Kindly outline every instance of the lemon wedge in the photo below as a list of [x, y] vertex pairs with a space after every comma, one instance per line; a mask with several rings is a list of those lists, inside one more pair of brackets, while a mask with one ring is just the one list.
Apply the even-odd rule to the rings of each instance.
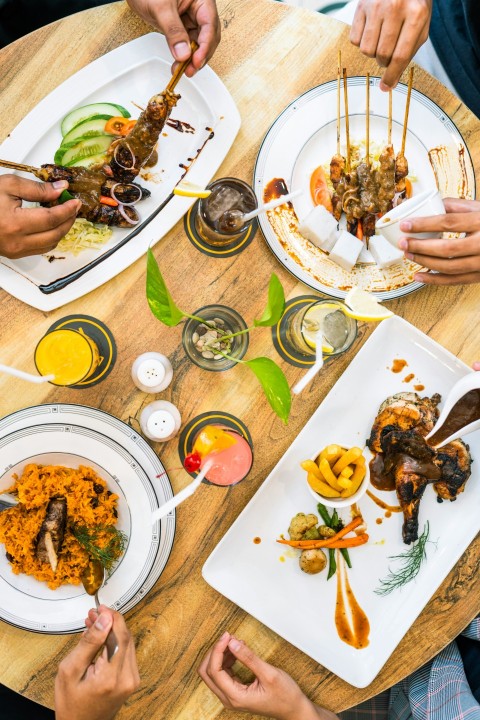
[[353, 287], [347, 294], [344, 301], [345, 305], [344, 311], [346, 315], [354, 319], [368, 322], [371, 321], [380, 321], [392, 317], [394, 313], [381, 305], [373, 295], [357, 287]]
[[[312, 349], [316, 350], [316, 337], [319, 329], [323, 328], [323, 322], [326, 315], [339, 308], [336, 304], [323, 303], [322, 305], [315, 305], [307, 311], [303, 319], [302, 326], [302, 332], [304, 340]], [[333, 353], [334, 347], [323, 337], [322, 350], [323, 353]]]
[[203, 198], [207, 198], [211, 194], [211, 190], [208, 190], [198, 185], [191, 183], [187, 181], [184, 181], [179, 183], [173, 190], [173, 194], [179, 196], [186, 197]]

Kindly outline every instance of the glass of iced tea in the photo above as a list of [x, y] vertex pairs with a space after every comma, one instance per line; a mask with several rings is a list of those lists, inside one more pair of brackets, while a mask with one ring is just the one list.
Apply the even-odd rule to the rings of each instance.
[[72, 386], [86, 380], [95, 372], [101, 361], [98, 348], [95, 342], [81, 331], [72, 329], [57, 329], [46, 334], [39, 342], [35, 350], [34, 359], [37, 370], [41, 375], [55, 375], [51, 383], [60, 386]]
[[241, 221], [241, 214], [247, 214], [257, 208], [257, 199], [251, 187], [242, 180], [234, 178], [223, 178], [213, 182], [206, 187], [212, 192], [207, 198], [200, 199], [195, 222], [196, 229], [201, 238], [207, 243], [214, 246], [221, 246], [229, 244], [247, 231], [253, 220], [243, 223]]
[[300, 308], [297, 313], [292, 315], [286, 328], [286, 340], [296, 351], [308, 356], [315, 357], [316, 347], [316, 338], [318, 331], [322, 330], [324, 352], [326, 356], [338, 355], [348, 350], [353, 343], [357, 335], [357, 322], [343, 312], [344, 303], [334, 300], [321, 300], [312, 302]]

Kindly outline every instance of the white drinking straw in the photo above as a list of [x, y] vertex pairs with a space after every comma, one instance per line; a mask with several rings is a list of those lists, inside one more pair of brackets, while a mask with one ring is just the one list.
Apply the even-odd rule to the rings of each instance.
[[290, 200], [298, 196], [304, 192], [300, 189], [295, 191], [274, 199], [267, 203], [244, 215], [243, 218], [243, 224], [249, 221], [257, 216], [262, 212], [273, 209], [288, 202]]
[[17, 369], [6, 365], [0, 364], [0, 371], [15, 377], [37, 384], [53, 381], [56, 376], [52, 374], [43, 376], [34, 375]]
[[309, 383], [316, 375], [323, 366], [323, 352], [322, 348], [323, 344], [323, 334], [320, 329], [316, 334], [315, 338], [316, 348], [316, 358], [314, 364], [296, 385], [292, 389], [292, 391], [295, 395], [301, 393]]
[[194, 493], [199, 487], [206, 475], [213, 465], [213, 460], [207, 461], [202, 469], [195, 479], [176, 495], [152, 513], [152, 525], [158, 520], [164, 517], [175, 508]]

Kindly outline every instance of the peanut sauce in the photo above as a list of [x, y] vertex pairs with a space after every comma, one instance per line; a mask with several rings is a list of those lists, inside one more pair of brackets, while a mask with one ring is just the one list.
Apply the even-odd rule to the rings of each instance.
[[453, 406], [441, 428], [440, 427], [428, 441], [429, 445], [434, 446], [438, 444], [462, 428], [479, 419], [480, 419], [480, 389], [475, 389], [468, 392]]
[[420, 392], [424, 390], [425, 388], [426, 387], [422, 384], [416, 384], [418, 385], [414, 385], [414, 390]]
[[415, 377], [414, 373], [410, 373], [404, 378], [403, 382], [405, 383], [409, 383]]
[[400, 373], [408, 364], [406, 360], [402, 359], [394, 359], [392, 364], [391, 371], [394, 373]]
[[261, 542], [261, 538], [257, 536], [253, 540], [254, 544], [260, 544]]
[[381, 524], [383, 523], [383, 519], [381, 518], [377, 518], [376, 520], [376, 524], [380, 525]]
[[402, 512], [402, 508], [399, 506], [393, 506], [389, 505], [374, 495], [371, 491], [367, 490], [367, 495], [380, 507], [384, 509], [388, 512]]
[[337, 632], [341, 640], [358, 650], [369, 646], [369, 637], [370, 627], [369, 620], [357, 601], [350, 586], [344, 562], [337, 550], [337, 592], [335, 614], [335, 621]]
[[370, 471], [370, 479], [371, 483], [377, 490], [384, 491], [392, 491], [396, 489], [395, 480], [393, 473], [384, 473], [384, 455], [380, 453], [375, 455], [369, 463]]

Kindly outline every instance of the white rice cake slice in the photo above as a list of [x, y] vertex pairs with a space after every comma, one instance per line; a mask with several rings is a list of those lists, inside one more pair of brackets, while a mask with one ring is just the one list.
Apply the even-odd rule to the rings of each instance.
[[387, 268], [402, 261], [404, 256], [403, 251], [391, 244], [382, 234], [371, 236], [369, 243], [369, 249], [377, 265], [382, 269]]
[[331, 213], [322, 205], [318, 205], [299, 223], [298, 230], [302, 235], [316, 246], [329, 253], [338, 239], [338, 223]]
[[338, 239], [329, 255], [330, 260], [331, 260], [339, 265], [348, 272], [350, 272], [358, 259], [363, 247], [363, 242], [347, 231], [345, 230], [340, 232]]

